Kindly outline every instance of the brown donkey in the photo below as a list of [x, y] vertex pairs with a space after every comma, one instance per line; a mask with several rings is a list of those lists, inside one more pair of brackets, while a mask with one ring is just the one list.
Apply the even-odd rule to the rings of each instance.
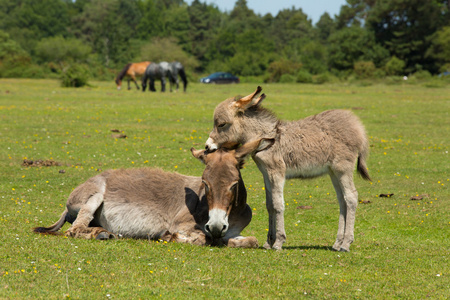
[[301, 120], [289, 122], [281, 121], [272, 113], [260, 105], [265, 95], [257, 96], [263, 90], [259, 86], [254, 93], [242, 98], [237, 97], [225, 100], [216, 107], [214, 113], [214, 127], [206, 143], [206, 148], [211, 151], [220, 147], [229, 147], [255, 140], [264, 139], [273, 140], [270, 145], [261, 145], [252, 156], [264, 178], [266, 194], [266, 205], [269, 215], [269, 231], [265, 248], [281, 249], [286, 239], [284, 224], [284, 205], [283, 190], [286, 178], [311, 178], [325, 174], [329, 174], [336, 192], [340, 207], [339, 224], [336, 241], [332, 248], [337, 251], [349, 251], [350, 245], [354, 239], [354, 225], [358, 196], [353, 180], [353, 172], [356, 162], [358, 171], [364, 179], [370, 180], [366, 165], [368, 154], [368, 140], [363, 126], [357, 117], [349, 111], [343, 110], [330, 110]]
[[110, 170], [91, 178], [76, 188], [69, 196], [66, 207], [59, 221], [47, 228], [39, 227], [33, 230], [38, 233], [55, 233], [67, 222], [74, 224], [65, 232], [66, 236], [85, 238], [109, 239], [118, 236], [133, 238], [144, 238], [157, 239], [202, 245], [227, 245], [231, 247], [253, 248], [259, 246], [255, 237], [240, 237], [240, 232], [251, 222], [252, 212], [246, 201], [247, 193], [239, 169], [243, 164], [245, 157], [256, 149], [261, 144], [257, 141], [246, 144], [234, 151], [225, 151], [219, 150], [209, 154], [204, 150], [191, 149], [193, 156], [207, 164], [202, 177], [192, 177], [150, 168]]

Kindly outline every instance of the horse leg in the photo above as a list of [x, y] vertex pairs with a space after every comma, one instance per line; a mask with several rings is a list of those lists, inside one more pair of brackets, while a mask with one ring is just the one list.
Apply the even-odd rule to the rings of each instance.
[[150, 79], [150, 84], [149, 91], [151, 91], [156, 92], [155, 85], [155, 81], [154, 79]]
[[161, 92], [165, 92], [165, 89], [166, 81], [165, 77], [162, 77], [161, 80]]
[[138, 91], [140, 88], [136, 80], [135, 76], [130, 77], [132, 78], [133, 82], [134, 82], [137, 89]]
[[127, 79], [128, 86], [128, 90], [131, 90], [130, 83], [130, 78]]
[[353, 181], [353, 172], [347, 172], [345, 173], [335, 173], [331, 174], [332, 181], [335, 188], [340, 206], [339, 228], [335, 244], [333, 246], [333, 250], [338, 251], [349, 252], [350, 245], [354, 240], [354, 227], [356, 214], [356, 210], [358, 202], [358, 194]]

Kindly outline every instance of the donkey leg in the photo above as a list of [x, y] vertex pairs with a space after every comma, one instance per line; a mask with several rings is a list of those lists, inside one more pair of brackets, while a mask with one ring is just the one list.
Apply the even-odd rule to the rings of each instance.
[[237, 248], [258, 248], [258, 242], [256, 238], [252, 236], [248, 237], [238, 236], [233, 238], [227, 239], [229, 240], [224, 243], [228, 246], [226, 247]]
[[92, 195], [81, 208], [79, 211], [76, 219], [72, 225], [65, 233], [66, 236], [74, 237], [78, 237], [90, 239], [94, 237], [103, 231], [107, 231], [100, 227], [93, 227], [89, 228], [90, 222], [94, 219], [94, 215], [97, 210], [103, 202], [103, 196], [105, 189], [105, 183], [99, 186], [100, 191]]
[[336, 193], [340, 209], [339, 222], [337, 235], [336, 240], [332, 248], [333, 250], [338, 251], [340, 250], [344, 239], [345, 227], [347, 211], [347, 208], [344, 199], [339, 180], [333, 173], [329, 173]]
[[283, 192], [285, 180], [285, 176], [282, 174], [270, 174], [263, 172], [266, 192], [266, 206], [269, 216], [269, 229], [267, 241], [263, 247], [267, 249], [271, 248], [273, 249], [280, 250], [286, 239], [284, 224], [284, 199]]
[[[348, 172], [336, 175], [338, 182], [340, 188], [342, 192], [343, 204], [342, 202], [341, 207], [343, 206], [346, 208], [341, 208], [340, 222], [342, 216], [344, 219], [344, 233], [342, 243], [340, 246], [339, 251], [348, 252], [351, 244], [354, 240], [354, 227], [356, 214], [356, 210], [358, 202], [358, 194], [353, 181], [353, 171]], [[340, 227], [341, 227], [341, 222], [339, 223]], [[333, 245], [333, 249], [335, 249]]]

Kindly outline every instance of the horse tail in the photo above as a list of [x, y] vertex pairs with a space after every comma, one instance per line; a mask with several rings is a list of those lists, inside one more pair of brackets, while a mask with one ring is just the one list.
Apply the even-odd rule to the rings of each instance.
[[119, 73], [115, 80], [116, 84], [119, 85], [121, 80], [125, 77], [126, 74], [130, 67], [131, 67], [132, 63], [130, 63], [126, 65]]
[[33, 228], [33, 232], [37, 233], [46, 234], [57, 234], [57, 231], [60, 230], [65, 223], [68, 222], [72, 223], [74, 220], [71, 219], [68, 213], [68, 209], [66, 208], [57, 222], [52, 225], [48, 227], [37, 227]]
[[363, 179], [370, 181], [372, 181], [372, 180], [368, 172], [368, 169], [366, 163], [368, 156], [369, 149], [367, 140], [366, 140], [359, 154], [357, 162], [357, 170]]
[[185, 72], [184, 67], [181, 67], [179, 70], [179, 75], [183, 82], [184, 91], [186, 91], [187, 86], [188, 84], [187, 77]]

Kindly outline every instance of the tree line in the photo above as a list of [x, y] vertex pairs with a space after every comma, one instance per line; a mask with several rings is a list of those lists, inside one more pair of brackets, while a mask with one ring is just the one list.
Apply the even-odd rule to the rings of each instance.
[[231, 12], [220, 11], [217, 6], [196, 0], [189, 5], [182, 0], [0, 0], [0, 77], [54, 77], [69, 73], [75, 68], [99, 79], [109, 79], [127, 63], [141, 61], [180, 60], [192, 74], [202, 74], [217, 71], [227, 71], [246, 78], [257, 78], [269, 82], [287, 81], [308, 82], [315, 80], [326, 80], [327, 76], [345, 77], [354, 76], [366, 78], [419, 73], [436, 74], [450, 69], [450, 0], [349, 0], [334, 17], [325, 12], [315, 25], [300, 7], [283, 9], [276, 14], [259, 15], [248, 7], [246, 0], [237, 0]]

